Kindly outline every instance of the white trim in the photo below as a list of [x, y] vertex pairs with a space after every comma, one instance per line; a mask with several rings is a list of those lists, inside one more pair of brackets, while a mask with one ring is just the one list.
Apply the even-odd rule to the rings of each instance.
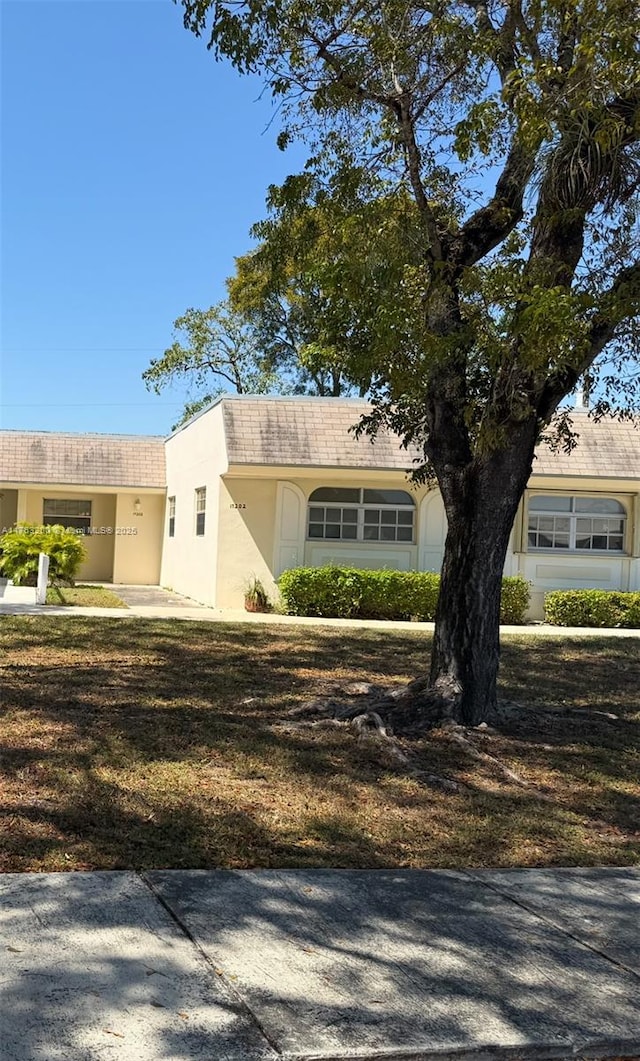
[[[336, 489], [350, 489], [359, 493], [359, 501], [313, 499], [314, 495], [326, 487], [317, 487], [307, 499], [304, 534], [306, 542], [312, 544], [321, 542], [357, 544], [373, 543], [383, 547], [396, 546], [414, 546], [416, 542], [416, 530], [417, 506], [416, 501], [406, 489], [390, 487], [377, 487], [379, 492], [403, 493], [409, 497], [409, 503], [395, 503], [380, 501], [365, 501], [365, 494], [368, 489], [375, 493], [376, 487], [357, 486]], [[328, 537], [325, 532], [320, 536], [313, 536], [308, 532], [312, 523], [323, 528], [324, 532], [329, 523], [339, 526], [341, 532], [338, 537]], [[345, 523], [342, 514], [345, 510], [356, 512], [356, 522], [348, 521], [345, 526], [356, 527], [356, 535], [351, 537], [342, 534]], [[341, 512], [339, 521], [327, 519], [326, 513], [329, 508]], [[382, 519], [382, 512], [393, 513], [395, 517], [395, 522], [385, 524]], [[323, 509], [323, 518], [311, 520], [311, 508]], [[402, 512], [410, 513], [411, 523], [401, 523], [397, 515]], [[366, 515], [370, 511], [378, 514], [378, 523], [367, 523]], [[395, 534], [394, 538], [386, 538], [381, 535], [385, 526], [393, 529]], [[378, 532], [378, 537], [366, 537], [366, 527], [376, 527]], [[410, 527], [411, 533], [410, 538], [398, 537], [401, 527], [405, 530]]]
[[[277, 482], [276, 497], [276, 511], [274, 535], [273, 573], [276, 580], [284, 570], [292, 567], [303, 566], [305, 541], [307, 499], [301, 489], [295, 484], [288, 481], [281, 480]], [[287, 491], [294, 495], [298, 503], [298, 516], [295, 536], [283, 537], [283, 513], [286, 495]]]
[[441, 568], [443, 559], [447, 524], [443, 501], [439, 490], [433, 488], [421, 500], [418, 510], [418, 570], [439, 572]]
[[[630, 526], [628, 497], [618, 496], [611, 492], [579, 491], [566, 491], [537, 489], [527, 492], [523, 525], [524, 545], [527, 553], [531, 555], [577, 556], [581, 557], [590, 556], [622, 558], [629, 555], [629, 540]], [[578, 519], [617, 519], [622, 523], [622, 549], [600, 549], [578, 548], [576, 544]], [[540, 518], [557, 518], [569, 520], [569, 532], [559, 532], [569, 535], [567, 548], [551, 546], [534, 546], [529, 543], [529, 533], [541, 534], [540, 530], [530, 531], [530, 520], [532, 516]], [[586, 498], [600, 500], [604, 499], [614, 501], [622, 507], [622, 513], [612, 513], [589, 511], [580, 512], [575, 510], [574, 500]], [[570, 502], [570, 508], [565, 511], [554, 509], [531, 511], [531, 502], [542, 497], [567, 498]], [[620, 536], [620, 532], [610, 532], [615, 536]], [[590, 536], [595, 536], [592, 530]]]

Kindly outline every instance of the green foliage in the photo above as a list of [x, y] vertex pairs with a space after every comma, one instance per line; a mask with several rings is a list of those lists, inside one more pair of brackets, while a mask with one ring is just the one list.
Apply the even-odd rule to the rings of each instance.
[[17, 584], [36, 583], [40, 553], [45, 553], [50, 557], [49, 580], [53, 582], [72, 583], [80, 566], [86, 557], [86, 551], [81, 537], [75, 530], [57, 525], [53, 526], [40, 526], [35, 524], [21, 523], [0, 537], [0, 570], [3, 576], [11, 579]]
[[[435, 617], [440, 583], [439, 575], [428, 572], [407, 572], [392, 570], [371, 570], [332, 566], [320, 567], [301, 567], [285, 571], [277, 581], [286, 613], [294, 615], [352, 618], [433, 621]], [[501, 607], [501, 622], [508, 624], [522, 624], [529, 601], [529, 583], [520, 576], [503, 579]]]
[[[637, 213], [640, 119], [636, 8], [621, 1], [523, 0], [516, 12], [507, 4], [390, 0], [369, 7], [339, 1], [276, 0], [265, 4], [224, 0], [181, 0], [185, 26], [241, 71], [262, 74], [281, 103], [278, 145], [305, 140], [310, 152], [304, 171], [268, 191], [269, 218], [253, 229], [260, 246], [252, 265], [263, 278], [250, 294], [255, 312], [272, 326], [281, 310], [297, 335], [297, 355], [308, 376], [333, 372], [364, 393], [372, 380], [376, 421], [390, 425], [410, 442], [426, 443], [431, 462], [444, 439], [435, 424], [451, 423], [446, 404], [455, 408], [456, 453], [465, 447], [475, 457], [502, 448], [523, 421], [544, 425], [584, 372], [602, 373], [602, 395], [621, 385], [620, 359], [637, 359], [640, 294]], [[640, 375], [628, 370], [622, 381], [629, 399], [640, 398]], [[619, 369], [606, 371], [605, 347]]]
[[253, 330], [242, 315], [236, 313], [228, 303], [223, 301], [204, 310], [190, 308], [174, 322], [175, 340], [159, 359], [152, 360], [142, 377], [148, 389], [158, 394], [166, 387], [183, 380], [197, 392], [197, 397], [186, 404], [180, 424], [184, 422], [226, 390], [232, 389], [238, 393], [266, 393], [282, 390], [282, 384], [272, 364], [259, 347]]
[[553, 625], [580, 627], [640, 628], [640, 592], [630, 592], [606, 591], [594, 589], [560, 590], [545, 594], [545, 620]]
[[439, 576], [433, 573], [404, 572], [392, 570], [364, 571], [360, 612], [362, 618], [398, 619], [429, 621], [434, 619], [439, 593]]
[[363, 572], [356, 569], [329, 567], [306, 568], [300, 567], [283, 572], [278, 580], [278, 586], [287, 614], [350, 618], [358, 616], [362, 596]]
[[269, 188], [270, 216], [251, 230], [259, 242], [252, 253], [236, 259], [236, 275], [227, 281], [231, 305], [252, 324], [258, 343], [270, 359], [289, 374], [295, 391], [334, 396], [368, 392], [379, 354], [385, 356], [390, 344], [416, 347], [412, 331], [419, 316], [414, 271], [420, 267], [418, 223], [415, 208], [408, 196], [388, 195], [385, 184], [353, 169], [329, 196], [325, 184], [311, 175], [287, 179], [282, 186]]
[[244, 595], [245, 608], [249, 611], [267, 613], [273, 610], [272, 604], [261, 580], [254, 576], [249, 582], [246, 587]]
[[500, 623], [507, 625], [519, 625], [523, 623], [530, 599], [530, 584], [522, 575], [502, 577], [502, 586], [500, 616]]
[[[365, 6], [353, 0], [239, 0], [182, 0], [185, 26], [241, 72], [263, 75], [277, 100], [284, 127], [279, 145], [302, 139], [310, 148], [304, 172], [268, 192], [269, 219], [257, 230], [271, 276], [286, 290], [288, 266], [317, 293], [318, 333], [305, 345], [312, 358], [334, 357], [349, 380], [370, 380], [371, 411], [358, 425], [371, 436], [388, 427], [417, 452], [414, 476], [420, 481], [436, 476], [451, 526], [468, 529], [468, 543], [447, 536], [445, 578], [451, 573], [451, 592], [443, 593], [443, 609], [453, 614], [435, 641], [434, 674], [474, 673], [486, 662], [486, 680], [464, 683], [459, 716], [476, 724], [494, 705], [497, 654], [472, 650], [468, 668], [465, 602], [455, 591], [461, 558], [472, 556], [476, 572], [486, 561], [473, 539], [491, 542], [493, 580], [498, 581], [513, 519], [531, 469], [535, 447], [546, 429], [570, 449], [567, 417], [557, 415], [563, 401], [585, 377], [599, 398], [595, 411], [640, 407], [640, 233], [637, 220], [640, 161], [640, 89], [637, 6], [621, 0], [495, 0], [385, 1]], [[341, 592], [341, 614], [352, 614], [360, 605], [359, 574]], [[486, 483], [500, 484], [501, 505], [484, 504]]]

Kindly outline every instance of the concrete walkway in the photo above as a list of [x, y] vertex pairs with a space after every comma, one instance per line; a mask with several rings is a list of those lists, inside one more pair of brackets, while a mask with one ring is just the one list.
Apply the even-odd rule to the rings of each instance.
[[368, 1059], [512, 1059], [640, 1057], [640, 869], [459, 871], [178, 871], [0, 875], [0, 1061], [200, 1061], [246, 1061]]
[[0, 607], [10, 607], [18, 605], [36, 606], [36, 587], [30, 587], [14, 586], [8, 579], [0, 578]]
[[[136, 618], [208, 622], [245, 623], [256, 625], [276, 626], [280, 625], [333, 627], [351, 629], [369, 629], [432, 633], [435, 625], [431, 622], [421, 622], [302, 617], [274, 614], [249, 613], [244, 610], [211, 608], [157, 587], [128, 587], [108, 586], [128, 604], [127, 609], [119, 608], [45, 606], [41, 607], [31, 604], [0, 602], [0, 615], [7, 614], [37, 615], [43, 617], [65, 616], [74, 617], [102, 617], [124, 620]], [[523, 636], [640, 638], [640, 629], [594, 628], [571, 628], [536, 624], [513, 626], [505, 625], [501, 627], [502, 634]], [[143, 599], [153, 603], [134, 603]]]

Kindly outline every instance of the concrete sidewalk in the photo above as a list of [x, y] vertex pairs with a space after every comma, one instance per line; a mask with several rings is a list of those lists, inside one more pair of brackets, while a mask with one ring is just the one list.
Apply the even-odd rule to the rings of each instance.
[[490, 1059], [640, 1057], [640, 869], [459, 871], [172, 871], [0, 876], [0, 1061], [197, 1061], [288, 1061]]
[[[434, 622], [422, 622], [304, 617], [275, 614], [248, 613], [244, 610], [219, 609], [202, 606], [182, 598], [179, 604], [147, 605], [132, 604], [125, 609], [119, 608], [41, 606], [16, 603], [0, 603], [0, 615], [24, 615], [44, 617], [98, 617], [122, 620], [143, 619], [175, 620], [220, 623], [238, 623], [267, 626], [301, 626], [332, 627], [346, 629], [374, 629], [382, 631], [397, 631], [433, 633]], [[533, 636], [562, 638], [591, 637], [640, 638], [640, 629], [598, 628], [575, 628], [532, 624], [519, 626], [501, 625], [501, 635]], [[119, 587], [113, 587], [115, 592], [119, 592]]]

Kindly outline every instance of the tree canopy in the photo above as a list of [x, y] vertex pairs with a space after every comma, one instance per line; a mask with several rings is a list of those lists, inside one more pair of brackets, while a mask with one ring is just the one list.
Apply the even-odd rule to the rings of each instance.
[[[377, 4], [290, 0], [265, 3], [183, 0], [185, 24], [243, 71], [260, 71], [284, 102], [283, 146], [294, 135], [308, 138], [311, 155], [304, 184], [318, 202], [338, 202], [345, 210], [358, 198], [371, 203], [381, 196], [411, 197], [419, 243], [405, 246], [406, 258], [393, 263], [416, 307], [423, 307], [418, 364], [397, 321], [381, 322], [384, 306], [375, 307], [380, 402], [407, 403], [407, 372], [412, 377], [412, 397], [405, 421], [409, 434], [430, 434], [423, 415], [416, 416], [415, 398], [437, 397], [443, 348], [447, 348], [447, 390], [456, 378], [456, 420], [470, 445], [489, 445], [501, 426], [530, 412], [547, 421], [562, 398], [617, 336], [629, 344], [633, 329], [623, 327], [637, 314], [638, 279], [637, 246], [638, 115], [640, 95], [636, 4], [571, 0], [418, 2], [392, 0]], [[289, 181], [279, 192], [276, 209], [291, 220], [301, 181]], [[357, 213], [355, 247], [377, 233]], [[339, 291], [345, 275], [336, 271], [327, 290]]]
[[230, 388], [238, 393], [267, 393], [276, 389], [279, 381], [275, 369], [256, 343], [253, 331], [242, 317], [233, 311], [226, 301], [203, 310], [190, 308], [174, 322], [175, 340], [160, 358], [152, 360], [142, 377], [148, 388], [158, 393], [175, 382], [185, 380], [196, 396], [186, 404], [180, 423], [184, 422], [222, 393]]
[[[239, 393], [287, 393], [326, 396], [365, 395], [372, 385], [371, 309], [374, 293], [377, 307], [382, 303], [380, 284], [391, 280], [387, 258], [389, 248], [378, 249], [377, 286], [372, 283], [371, 267], [361, 263], [372, 259], [372, 245], [365, 246], [364, 231], [359, 223], [358, 203], [316, 200], [312, 194], [313, 184], [307, 177], [290, 178], [283, 189], [270, 189], [270, 218], [253, 226], [254, 250], [235, 259], [236, 271], [226, 282], [228, 298], [204, 310], [191, 308], [174, 322], [175, 340], [159, 359], [153, 359], [142, 376], [148, 388], [158, 393], [174, 383], [185, 381], [194, 397], [184, 408], [183, 422], [229, 388]], [[366, 203], [367, 211], [382, 219], [384, 212], [398, 214], [395, 200]], [[384, 292], [395, 301], [394, 284]]]
[[[305, 224], [316, 210], [329, 219], [320, 288], [337, 320], [343, 295], [356, 290], [359, 313], [349, 319], [346, 371], [370, 377], [373, 408], [363, 427], [374, 433], [386, 424], [423, 450], [424, 461], [417, 474], [435, 474], [447, 510], [448, 530], [431, 678], [468, 720], [480, 720], [495, 701], [498, 648], [499, 578], [515, 513], [531, 471], [535, 445], [565, 398], [584, 377], [603, 410], [626, 384], [628, 406], [638, 399], [638, 320], [640, 284], [638, 204], [640, 117], [639, 9], [634, 0], [340, 0], [182, 0], [185, 25], [241, 71], [262, 74], [280, 101], [283, 120], [280, 145], [295, 137], [306, 139], [310, 156], [304, 173], [271, 191], [270, 254], [276, 253], [283, 233], [291, 255], [305, 262]], [[335, 217], [348, 217], [349, 254], [335, 254]], [[561, 431], [567, 418], [553, 420]]]

